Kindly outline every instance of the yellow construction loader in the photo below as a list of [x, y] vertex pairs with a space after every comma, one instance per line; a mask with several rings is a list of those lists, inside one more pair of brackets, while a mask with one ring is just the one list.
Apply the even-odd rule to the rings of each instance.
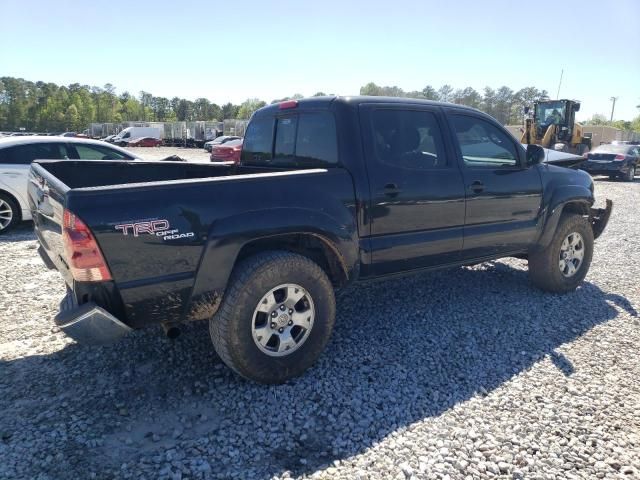
[[582, 155], [591, 149], [591, 138], [584, 136], [582, 125], [575, 122], [575, 114], [580, 108], [580, 103], [572, 100], [563, 99], [561, 100], [543, 100], [534, 102], [532, 115], [529, 107], [525, 108], [525, 120], [524, 131], [521, 138], [521, 143], [528, 144], [536, 144], [545, 148]]

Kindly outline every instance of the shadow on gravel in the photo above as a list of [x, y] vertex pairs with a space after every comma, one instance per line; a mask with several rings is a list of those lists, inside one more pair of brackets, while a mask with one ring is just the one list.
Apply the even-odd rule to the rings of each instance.
[[22, 222], [7, 232], [3, 232], [0, 236], [0, 246], [4, 243], [9, 243], [28, 240], [36, 240], [33, 224], [31, 221]]
[[[263, 387], [233, 376], [212, 351], [205, 324], [193, 325], [174, 343], [160, 337], [159, 330], [137, 332], [116, 345], [94, 349], [73, 344], [55, 353], [0, 362], [0, 450], [11, 451], [12, 444], [22, 445], [35, 429], [46, 440], [21, 454], [34, 456], [32, 477], [44, 472], [54, 477], [74, 472], [102, 472], [105, 478], [119, 475], [124, 462], [128, 471], [146, 471], [152, 479], [177, 471], [177, 464], [186, 465], [194, 478], [227, 477], [268, 478], [289, 471], [295, 475], [309, 474], [337, 460], [345, 460], [370, 448], [385, 437], [428, 417], [437, 416], [472, 397], [485, 395], [548, 355], [564, 376], [581, 369], [555, 350], [596, 326], [615, 318], [621, 309], [635, 317], [639, 315], [625, 298], [604, 291], [587, 282], [576, 292], [562, 296], [546, 294], [531, 288], [525, 271], [497, 262], [470, 269], [466, 268], [356, 286], [340, 295], [335, 333], [319, 363], [299, 379], [278, 387]], [[45, 463], [49, 453], [55, 461]]]

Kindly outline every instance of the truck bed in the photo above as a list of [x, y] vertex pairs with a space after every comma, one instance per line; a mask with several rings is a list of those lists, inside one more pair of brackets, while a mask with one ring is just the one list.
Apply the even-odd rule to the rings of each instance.
[[[79, 304], [91, 301], [115, 315], [130, 327], [138, 328], [150, 323], [180, 321], [202, 315], [224, 288], [237, 254], [248, 239], [248, 231], [259, 230], [269, 235], [276, 235], [283, 231], [317, 231], [330, 221], [346, 243], [357, 247], [357, 229], [355, 225], [355, 197], [351, 175], [343, 168], [289, 170], [228, 165], [175, 162], [36, 161], [30, 170], [29, 202], [45, 262], [59, 270]], [[74, 280], [67, 264], [62, 238], [64, 211], [72, 212], [90, 228], [108, 265], [113, 281], [82, 284]]]

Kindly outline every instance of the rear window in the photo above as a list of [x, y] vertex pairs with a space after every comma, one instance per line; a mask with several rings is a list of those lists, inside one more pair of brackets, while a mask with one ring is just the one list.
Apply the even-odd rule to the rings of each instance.
[[31, 144], [19, 145], [0, 150], [0, 163], [9, 164], [28, 164], [37, 159], [62, 159], [66, 158], [67, 154], [64, 144], [60, 143], [35, 143]]
[[[252, 121], [247, 132], [243, 148], [242, 161], [244, 165], [288, 167], [325, 167], [337, 164], [338, 160], [336, 127], [333, 115], [329, 112], [308, 112], [283, 117], [271, 118], [263, 118]], [[267, 152], [267, 143], [270, 149]]]
[[74, 148], [77, 153], [76, 158], [86, 160], [129, 160], [133, 158], [120, 152], [105, 146], [82, 144], [72, 144], [72, 148]]
[[274, 119], [270, 117], [266, 117], [256, 119], [251, 121], [246, 132], [241, 157], [242, 164], [261, 165], [269, 164], [272, 157], [273, 131], [273, 127]]
[[591, 153], [606, 153], [627, 154], [631, 150], [629, 146], [625, 145], [620, 145], [604, 144], [606, 145], [601, 145], [595, 148]]

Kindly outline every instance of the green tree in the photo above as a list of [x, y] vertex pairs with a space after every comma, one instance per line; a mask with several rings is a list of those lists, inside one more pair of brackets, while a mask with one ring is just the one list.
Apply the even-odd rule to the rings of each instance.
[[240, 105], [237, 115], [239, 119], [249, 119], [254, 112], [260, 108], [265, 107], [266, 103], [256, 98], [248, 99]]
[[437, 91], [430, 85], [427, 85], [424, 89], [423, 87], [422, 93], [423, 97], [428, 100], [439, 100], [440, 98]]
[[438, 91], [438, 97], [440, 101], [445, 102], [452, 102], [453, 100], [453, 96], [454, 92], [453, 88], [449, 85], [445, 83]]
[[223, 105], [221, 109], [222, 117], [222, 119], [234, 119], [238, 117], [238, 113], [239, 107], [234, 105], [233, 104], [229, 102], [229, 103]]
[[81, 130], [79, 127], [79, 120], [80, 116], [77, 108], [73, 103], [67, 108], [64, 119], [65, 125], [66, 130], [71, 131], [76, 131]]

